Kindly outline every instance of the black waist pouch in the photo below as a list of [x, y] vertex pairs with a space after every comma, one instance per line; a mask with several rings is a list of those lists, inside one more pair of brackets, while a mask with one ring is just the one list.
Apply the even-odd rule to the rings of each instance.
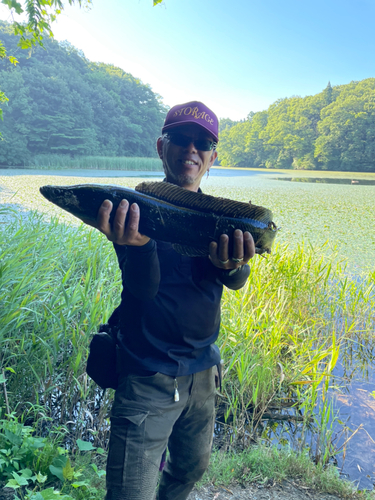
[[89, 355], [87, 361], [86, 372], [94, 381], [97, 384], [103, 389], [111, 388], [116, 389], [118, 385], [118, 376], [116, 368], [117, 362], [117, 335], [118, 327], [109, 324], [100, 325], [99, 332], [92, 338], [89, 348]]

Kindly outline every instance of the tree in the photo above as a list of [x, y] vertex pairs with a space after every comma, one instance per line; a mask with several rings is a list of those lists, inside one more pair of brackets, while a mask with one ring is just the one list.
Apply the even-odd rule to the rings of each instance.
[[[154, 145], [167, 112], [159, 97], [150, 87], [128, 73], [112, 65], [91, 62], [68, 42], [59, 43], [52, 39], [45, 39], [43, 48], [36, 46], [30, 59], [26, 51], [20, 52], [20, 63], [16, 68], [0, 60], [0, 80], [5, 93], [9, 96], [9, 103], [4, 111], [4, 122], [0, 123], [3, 139], [0, 150], [0, 164], [21, 165], [28, 163], [37, 155], [53, 154], [103, 156], [156, 156]], [[0, 22], [0, 34], [7, 49], [12, 51], [17, 45], [18, 37], [14, 36], [7, 23]]]
[[[14, 34], [19, 36], [18, 46], [23, 49], [29, 49], [38, 44], [43, 46], [43, 40], [46, 36], [52, 38], [53, 34], [51, 26], [56, 19], [57, 15], [61, 14], [64, 8], [63, 0], [25, 0], [22, 3], [16, 0], [1, 0], [1, 3], [9, 7], [9, 9], [19, 15], [26, 14], [27, 20], [24, 24], [14, 21], [11, 26]], [[7, 56], [6, 49], [0, 39], [0, 59], [8, 59], [10, 63], [16, 65], [18, 62], [14, 56]], [[84, 5], [88, 7], [92, 4], [92, 0], [68, 0], [69, 5], [73, 5], [77, 2], [80, 6]], [[0, 104], [7, 102], [8, 99], [0, 88]], [[162, 2], [162, 0], [153, 0], [154, 6]], [[3, 112], [0, 107], [0, 119], [2, 119]]]

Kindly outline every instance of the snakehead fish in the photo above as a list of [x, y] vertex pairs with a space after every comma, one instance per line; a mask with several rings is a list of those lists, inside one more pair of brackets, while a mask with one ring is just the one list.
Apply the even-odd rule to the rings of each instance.
[[249, 231], [254, 239], [257, 253], [271, 252], [271, 246], [278, 230], [272, 219], [272, 212], [264, 207], [189, 191], [166, 182], [143, 182], [134, 189], [118, 186], [90, 184], [67, 186], [44, 186], [40, 188], [41, 194], [48, 200], [77, 217], [86, 222], [95, 224], [98, 211], [103, 201], [109, 199], [115, 206], [111, 213], [111, 221], [121, 200], [126, 199], [130, 204], [137, 203], [140, 208], [140, 216], [139, 232], [151, 238], [172, 243], [175, 250], [182, 254], [192, 256], [207, 256], [210, 241], [218, 241], [221, 234], [228, 234], [231, 243], [234, 230]]

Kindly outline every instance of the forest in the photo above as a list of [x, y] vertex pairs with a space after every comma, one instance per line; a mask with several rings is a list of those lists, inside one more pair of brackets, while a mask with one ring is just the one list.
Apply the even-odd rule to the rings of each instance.
[[228, 120], [222, 121], [218, 153], [222, 166], [258, 168], [350, 171], [375, 172], [375, 78], [369, 78], [358, 82], [354, 81], [348, 84], [333, 86], [329, 83], [321, 93], [303, 98], [296, 96], [278, 100], [265, 111], [255, 113], [250, 112], [246, 120], [239, 122]]
[[[120, 68], [87, 60], [83, 53], [67, 42], [59, 43], [46, 37], [44, 47], [36, 46], [24, 51], [17, 44], [20, 38], [14, 35], [10, 25], [0, 21], [0, 38], [7, 52], [16, 57], [19, 62], [15, 67], [6, 58], [0, 59], [0, 88], [9, 100], [5, 103], [3, 115], [4, 120], [0, 122], [0, 166], [22, 166], [32, 164], [34, 158], [53, 155], [57, 158], [104, 157], [156, 157], [155, 142], [160, 132], [167, 109], [160, 96], [154, 93], [150, 87]], [[225, 118], [220, 120], [219, 164], [224, 167], [375, 172], [375, 77], [357, 82], [333, 86], [329, 83], [323, 91], [315, 95], [304, 97], [294, 96], [277, 100], [265, 111], [248, 113], [247, 118], [238, 122]]]
[[29, 50], [22, 50], [17, 45], [18, 37], [14, 35], [10, 25], [0, 21], [0, 39], [8, 52], [17, 58], [18, 63], [15, 67], [6, 59], [0, 59], [0, 88], [9, 100], [3, 107], [3, 119], [0, 123], [1, 140], [0, 145], [0, 165], [15, 166], [27, 164], [36, 155], [60, 155], [125, 156], [156, 157], [155, 143], [164, 120], [166, 109], [159, 96], [139, 80], [121, 69], [108, 64], [94, 63], [87, 60], [82, 53], [66, 42], [59, 43], [47, 37], [43, 40], [44, 47], [36, 46]]

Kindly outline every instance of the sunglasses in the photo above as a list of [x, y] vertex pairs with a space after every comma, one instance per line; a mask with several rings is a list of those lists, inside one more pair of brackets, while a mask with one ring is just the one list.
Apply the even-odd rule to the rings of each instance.
[[188, 147], [192, 142], [197, 150], [204, 151], [211, 151], [215, 149], [217, 145], [217, 143], [208, 139], [198, 139], [200, 138], [195, 139], [191, 137], [178, 133], [168, 133], [164, 136], [168, 137], [171, 142], [175, 145], [182, 147]]

